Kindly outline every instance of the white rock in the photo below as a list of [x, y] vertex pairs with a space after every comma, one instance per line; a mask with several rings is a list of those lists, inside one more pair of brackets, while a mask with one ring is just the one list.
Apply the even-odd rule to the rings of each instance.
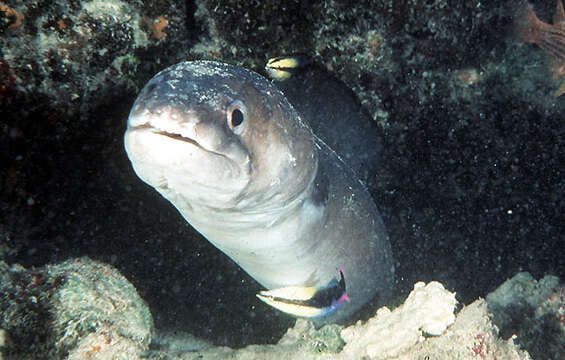
[[431, 282], [426, 285], [420, 282], [415, 284], [414, 289], [409, 295], [405, 303], [392, 312], [386, 308], [381, 308], [376, 315], [364, 324], [360, 323], [342, 330], [341, 334], [346, 343], [343, 353], [354, 358], [360, 358], [364, 356], [373, 357], [386, 357], [395, 356], [411, 346], [424, 340], [424, 335], [440, 336], [455, 320], [454, 312], [456, 303], [455, 294], [447, 291], [440, 282]]

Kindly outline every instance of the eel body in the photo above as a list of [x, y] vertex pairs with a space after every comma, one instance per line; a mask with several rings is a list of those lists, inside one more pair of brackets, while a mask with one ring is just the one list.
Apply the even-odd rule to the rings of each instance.
[[[389, 240], [379, 213], [369, 193], [354, 171], [323, 141], [314, 134], [307, 122], [273, 83], [254, 72], [238, 67], [212, 61], [187, 61], [172, 66], [155, 75], [140, 92], [130, 113], [125, 138], [126, 151], [137, 175], [172, 203], [192, 226], [268, 290], [258, 296], [264, 301], [295, 316], [318, 317], [323, 322], [343, 320], [376, 296], [385, 297], [391, 290], [394, 276], [393, 262]], [[343, 141], [357, 141], [344, 137]]]

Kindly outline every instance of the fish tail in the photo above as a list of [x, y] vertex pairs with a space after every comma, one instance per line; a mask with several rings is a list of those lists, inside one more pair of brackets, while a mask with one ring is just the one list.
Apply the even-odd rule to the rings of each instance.
[[537, 16], [530, 5], [526, 1], [522, 1], [514, 15], [514, 34], [522, 41], [532, 43], [537, 43], [542, 33], [542, 29], [550, 25], [541, 21]]

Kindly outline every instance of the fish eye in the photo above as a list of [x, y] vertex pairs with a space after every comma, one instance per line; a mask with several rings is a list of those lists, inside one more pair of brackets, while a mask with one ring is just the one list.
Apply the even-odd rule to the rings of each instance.
[[240, 100], [236, 100], [228, 107], [227, 116], [227, 123], [229, 127], [234, 133], [239, 134], [243, 131], [244, 125], [246, 121], [247, 115], [245, 106]]

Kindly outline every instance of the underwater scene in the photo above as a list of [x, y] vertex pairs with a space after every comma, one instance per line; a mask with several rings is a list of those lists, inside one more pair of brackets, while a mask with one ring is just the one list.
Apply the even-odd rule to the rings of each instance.
[[565, 10], [561, 0], [465, 1], [429, 0], [335, 1], [278, 1], [0, 0], [0, 359], [564, 359], [565, 355]]

